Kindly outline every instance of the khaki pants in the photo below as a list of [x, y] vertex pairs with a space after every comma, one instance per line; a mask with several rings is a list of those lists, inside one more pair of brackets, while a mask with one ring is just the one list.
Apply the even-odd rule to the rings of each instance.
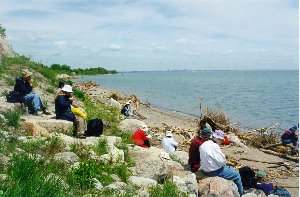
[[87, 128], [87, 124], [85, 120], [81, 117], [76, 115], [75, 116], [76, 119], [74, 125], [75, 127], [74, 131], [74, 135], [77, 137], [84, 136], [85, 132]]

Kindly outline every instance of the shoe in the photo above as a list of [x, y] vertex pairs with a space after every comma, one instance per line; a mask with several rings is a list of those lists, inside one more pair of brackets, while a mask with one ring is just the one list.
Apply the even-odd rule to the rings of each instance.
[[48, 110], [43, 110], [43, 114], [47, 115], [51, 115], [51, 112], [47, 111]]

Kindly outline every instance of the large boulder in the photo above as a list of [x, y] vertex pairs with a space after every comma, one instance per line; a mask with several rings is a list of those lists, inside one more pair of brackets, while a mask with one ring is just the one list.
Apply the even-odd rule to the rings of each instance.
[[112, 98], [111, 97], [108, 101], [108, 104], [111, 106], [116, 108], [120, 110], [122, 106], [118, 101]]
[[121, 120], [119, 127], [123, 132], [126, 132], [133, 133], [136, 129], [141, 128], [147, 125], [146, 124], [146, 123], [142, 121], [135, 119], [126, 119], [122, 121]]
[[65, 162], [65, 163], [69, 164], [73, 164], [79, 161], [79, 158], [75, 153], [71, 152], [61, 152], [63, 153], [58, 153], [54, 155], [54, 160], [59, 161]]
[[139, 176], [153, 179], [159, 181], [161, 176], [168, 174], [170, 174], [177, 175], [181, 177], [186, 175], [186, 172], [180, 163], [177, 162], [172, 160], [168, 160], [160, 157], [163, 150], [159, 148], [153, 147], [147, 148], [143, 148], [138, 146], [134, 146], [129, 148], [129, 156], [135, 160], [135, 165], [133, 170], [136, 176]]
[[207, 196], [222, 197], [226, 196], [227, 197], [237, 197], [241, 196], [239, 195], [237, 187], [233, 181], [227, 180], [220, 177], [209, 177], [199, 181], [198, 188], [199, 196]]
[[188, 153], [184, 151], [175, 151], [175, 152], [170, 154], [171, 158], [176, 161], [177, 161], [183, 165], [188, 165], [188, 161], [189, 157]]
[[112, 145], [109, 145], [108, 143], [107, 147], [108, 147], [107, 149], [108, 153], [106, 154], [101, 155], [99, 159], [102, 162], [106, 164], [113, 163], [119, 163], [119, 162], [123, 163], [124, 161], [125, 155], [123, 150], [119, 149]]
[[143, 188], [147, 189], [149, 188], [157, 185], [157, 181], [154, 180], [149, 178], [134, 176], [130, 176], [128, 180], [128, 183], [135, 186], [139, 188]]
[[49, 133], [54, 132], [67, 133], [73, 130], [73, 123], [70, 121], [55, 119], [53, 117], [49, 116], [36, 116], [28, 115], [21, 118], [23, 119], [25, 124], [28, 123], [39, 125], [41, 127], [45, 128]]
[[245, 192], [247, 193], [241, 196], [243, 197], [266, 197], [265, 193], [261, 190], [254, 189], [250, 189]]
[[193, 173], [189, 172], [188, 171], [186, 175], [181, 177], [177, 176], [173, 176], [173, 183], [177, 186], [179, 190], [185, 193], [193, 194], [197, 195], [198, 189], [198, 184], [196, 179], [196, 175]]
[[5, 97], [1, 96], [0, 97], [0, 113], [4, 113], [10, 110], [15, 110], [13, 109], [21, 108], [21, 104], [19, 103], [9, 103], [7, 102]]

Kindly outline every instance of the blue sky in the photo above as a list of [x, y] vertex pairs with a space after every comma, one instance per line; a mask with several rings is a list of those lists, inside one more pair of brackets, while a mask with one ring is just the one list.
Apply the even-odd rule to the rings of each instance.
[[27, 55], [46, 64], [58, 63], [71, 65], [77, 67], [101, 66], [122, 71], [137, 70], [199, 69], [298, 69], [298, 0], [292, 0], [138, 0], [0, 0], [0, 22], [7, 30], [8, 38], [17, 52]]

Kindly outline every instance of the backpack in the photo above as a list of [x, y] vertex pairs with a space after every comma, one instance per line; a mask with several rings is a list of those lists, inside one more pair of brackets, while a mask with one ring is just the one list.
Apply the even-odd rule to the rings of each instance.
[[256, 188], [257, 181], [256, 180], [255, 173], [250, 167], [246, 166], [241, 168], [240, 167], [239, 172], [241, 177], [242, 183], [243, 186], [245, 190], [252, 188]]
[[93, 120], [89, 120], [87, 126], [87, 130], [85, 135], [88, 136], [96, 136], [96, 137], [101, 135], [103, 132], [103, 123], [101, 119], [91, 119]]
[[22, 97], [19, 92], [15, 91], [10, 91], [6, 96], [7, 102], [12, 103], [21, 103], [22, 101]]

